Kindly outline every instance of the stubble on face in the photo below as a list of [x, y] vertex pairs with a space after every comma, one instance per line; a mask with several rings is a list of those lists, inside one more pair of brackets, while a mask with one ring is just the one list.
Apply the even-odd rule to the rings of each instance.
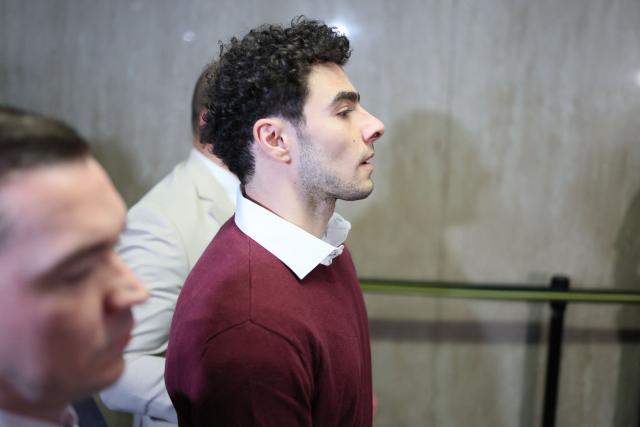
[[300, 157], [298, 175], [300, 178], [300, 186], [302, 191], [312, 205], [317, 205], [330, 203], [334, 205], [336, 200], [355, 201], [364, 199], [370, 195], [373, 190], [373, 182], [369, 176], [362, 182], [356, 179], [350, 180], [341, 179], [338, 173], [319, 160], [319, 153], [312, 140], [299, 131]]

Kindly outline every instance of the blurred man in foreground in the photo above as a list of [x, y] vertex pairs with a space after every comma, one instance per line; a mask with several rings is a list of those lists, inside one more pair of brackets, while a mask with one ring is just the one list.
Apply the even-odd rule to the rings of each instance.
[[0, 426], [28, 426], [47, 427], [76, 425], [77, 420], [69, 404], [113, 383], [123, 373], [124, 363], [122, 353], [129, 340], [133, 321], [130, 307], [147, 299], [147, 292], [114, 250], [125, 220], [125, 206], [105, 172], [91, 155], [87, 143], [72, 129], [60, 122], [6, 107], [0, 107], [0, 273], [0, 422]]

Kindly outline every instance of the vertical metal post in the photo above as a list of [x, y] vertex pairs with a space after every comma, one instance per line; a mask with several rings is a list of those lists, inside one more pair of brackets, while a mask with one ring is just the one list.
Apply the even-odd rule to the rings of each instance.
[[[550, 301], [551, 315], [548, 338], [547, 361], [544, 399], [542, 427], [554, 427], [556, 419], [556, 412], [558, 396], [558, 388], [563, 337], [564, 317], [567, 302], [563, 301]], [[551, 289], [556, 290], [567, 291], [570, 286], [569, 278], [564, 276], [553, 276], [550, 285]]]

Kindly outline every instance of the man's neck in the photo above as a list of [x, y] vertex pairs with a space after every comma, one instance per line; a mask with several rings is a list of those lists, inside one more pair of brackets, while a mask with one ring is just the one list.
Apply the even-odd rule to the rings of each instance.
[[335, 209], [335, 199], [312, 198], [291, 187], [284, 187], [272, 184], [266, 185], [254, 179], [243, 188], [245, 196], [284, 219], [319, 238], [324, 237], [327, 225]]
[[227, 166], [225, 165], [223, 161], [211, 152], [211, 146], [208, 144], [202, 144], [198, 138], [194, 138], [193, 142], [193, 146], [196, 150], [204, 155], [204, 156], [215, 164], [224, 169], [228, 170]]

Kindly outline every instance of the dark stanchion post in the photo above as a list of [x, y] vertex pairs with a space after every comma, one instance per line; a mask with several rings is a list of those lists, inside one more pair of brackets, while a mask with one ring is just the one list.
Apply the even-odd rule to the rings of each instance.
[[[554, 427], [556, 419], [556, 412], [558, 396], [558, 385], [559, 381], [564, 322], [564, 317], [567, 301], [551, 301], [551, 319], [549, 329], [546, 373], [542, 427]], [[564, 276], [553, 276], [550, 285], [551, 289], [556, 290], [565, 291], [569, 290], [570, 284], [569, 278]]]

